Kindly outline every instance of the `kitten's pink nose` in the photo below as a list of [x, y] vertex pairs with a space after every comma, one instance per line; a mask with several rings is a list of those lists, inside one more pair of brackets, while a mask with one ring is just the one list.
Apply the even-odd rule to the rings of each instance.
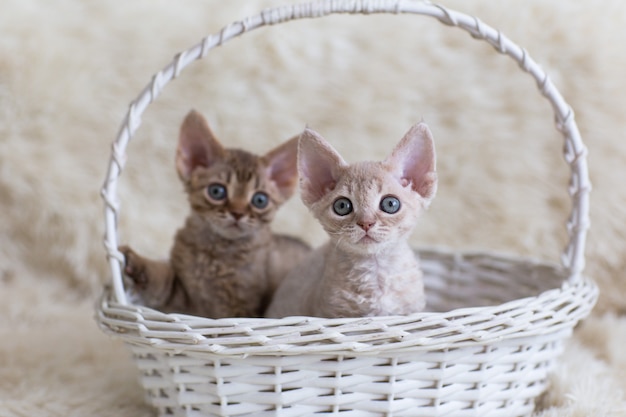
[[231, 214], [236, 221], [237, 221], [243, 217], [244, 215], [244, 213], [240, 212], [231, 212]]
[[360, 227], [365, 231], [367, 232], [375, 223], [375, 221], [358, 221], [357, 224]]

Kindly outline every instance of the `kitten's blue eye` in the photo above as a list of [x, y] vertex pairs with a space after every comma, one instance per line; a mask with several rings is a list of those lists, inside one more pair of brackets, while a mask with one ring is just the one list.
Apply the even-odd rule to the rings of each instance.
[[351, 201], [347, 198], [343, 197], [339, 197], [333, 204], [333, 210], [337, 215], [342, 216], [348, 215], [353, 210]]
[[381, 201], [380, 205], [380, 209], [385, 212], [391, 214], [393, 214], [398, 212], [401, 206], [399, 199], [393, 196], [385, 196]]
[[226, 187], [220, 184], [210, 184], [207, 189], [208, 196], [212, 199], [217, 201], [224, 200], [227, 196], [227, 192]]
[[269, 198], [267, 194], [263, 192], [256, 192], [253, 196], [251, 200], [251, 204], [255, 207], [259, 209], [263, 209], [267, 206], [269, 202]]

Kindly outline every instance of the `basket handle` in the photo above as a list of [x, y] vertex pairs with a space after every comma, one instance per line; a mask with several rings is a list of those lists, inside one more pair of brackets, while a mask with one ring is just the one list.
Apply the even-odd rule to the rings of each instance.
[[587, 152], [574, 119], [574, 113], [546, 74], [524, 49], [515, 44], [501, 33], [474, 17], [427, 2], [411, 0], [320, 0], [302, 4], [290, 5], [266, 9], [259, 14], [227, 25], [220, 32], [203, 38], [201, 42], [180, 53], [164, 68], [155, 74], [150, 82], [130, 105], [113, 145], [107, 174], [101, 194], [105, 204], [105, 228], [104, 245], [111, 270], [115, 297], [118, 303], [127, 304], [122, 277], [124, 258], [117, 248], [117, 220], [120, 207], [117, 195], [117, 182], [125, 163], [126, 147], [141, 123], [141, 116], [151, 102], [157, 98], [166, 84], [178, 77], [183, 70], [194, 61], [204, 58], [210, 50], [234, 38], [259, 27], [307, 18], [316, 18], [334, 14], [406, 13], [430, 16], [445, 24], [463, 29], [476, 39], [486, 41], [500, 53], [508, 56], [517, 62], [522, 70], [534, 78], [539, 91], [552, 105], [557, 129], [564, 138], [564, 157], [570, 168], [569, 192], [572, 202], [572, 208], [567, 221], [568, 241], [561, 258], [561, 263], [569, 275], [569, 282], [574, 283], [579, 281], [585, 264], [584, 254], [587, 230], [589, 226], [588, 216], [590, 183], [586, 158]]

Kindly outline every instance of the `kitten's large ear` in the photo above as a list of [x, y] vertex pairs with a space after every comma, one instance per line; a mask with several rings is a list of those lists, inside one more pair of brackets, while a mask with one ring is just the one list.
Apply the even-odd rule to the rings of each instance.
[[340, 174], [341, 168], [347, 166], [347, 164], [335, 149], [317, 133], [313, 130], [306, 128], [299, 138], [298, 157], [298, 170], [300, 178], [301, 197], [305, 204], [310, 205], [317, 201], [334, 188], [338, 180]]
[[185, 182], [189, 181], [192, 172], [198, 167], [208, 167], [216, 161], [224, 156], [224, 149], [212, 132], [203, 116], [194, 109], [188, 113], [181, 126], [176, 157], [176, 168], [181, 179]]
[[276, 184], [284, 200], [292, 196], [296, 188], [298, 176], [297, 165], [297, 158], [298, 142], [299, 136], [295, 136], [272, 150], [262, 157], [263, 160], [267, 166], [268, 177]]
[[405, 135], [385, 162], [386, 162], [394, 174], [403, 185], [408, 185], [424, 199], [426, 204], [429, 204], [436, 192], [437, 187], [436, 158], [434, 144], [432, 135], [428, 127], [425, 123], [420, 123], [413, 126]]

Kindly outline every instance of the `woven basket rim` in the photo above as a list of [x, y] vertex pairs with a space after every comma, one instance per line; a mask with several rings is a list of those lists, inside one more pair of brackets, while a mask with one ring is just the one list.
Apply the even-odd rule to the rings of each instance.
[[[168, 351], [190, 351], [206, 352], [220, 356], [259, 355], [330, 354], [343, 353], [376, 354], [382, 351], [423, 350], [454, 348], [477, 344], [486, 345], [491, 343], [541, 335], [567, 328], [588, 315], [597, 298], [597, 287], [593, 280], [585, 277], [572, 284], [564, 278], [560, 287], [547, 289], [536, 295], [517, 299], [490, 306], [457, 308], [446, 312], [424, 312], [403, 316], [385, 316], [358, 318], [289, 317], [276, 319], [266, 318], [229, 318], [215, 319], [163, 312], [146, 307], [115, 302], [111, 286], [105, 288], [99, 301], [96, 318], [103, 331], [118, 336], [133, 344], [148, 345]], [[515, 263], [526, 262], [553, 270], [554, 274], [566, 276], [564, 269], [555, 263], [484, 252], [472, 251], [463, 253], [455, 252], [443, 252], [444, 256], [461, 256], [466, 259], [488, 258]], [[317, 331], [328, 332], [327, 336], [314, 336], [312, 340], [323, 343], [308, 346], [300, 334]], [[364, 339], [345, 337], [345, 333], [363, 332], [368, 334]], [[380, 340], [394, 339], [382, 346]], [[225, 336], [226, 346], [218, 340]], [[290, 332], [294, 336], [286, 337]]]

